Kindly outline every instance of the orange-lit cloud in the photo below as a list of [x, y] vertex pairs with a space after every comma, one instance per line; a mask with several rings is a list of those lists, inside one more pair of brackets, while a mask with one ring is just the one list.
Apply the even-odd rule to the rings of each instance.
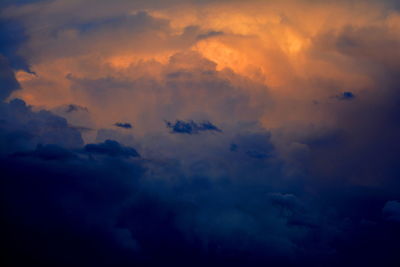
[[[383, 2], [286, 1], [206, 2], [201, 4], [176, 2], [172, 5], [152, 3], [121, 1], [120, 5], [111, 5], [106, 1], [96, 2], [90, 15], [80, 11], [83, 6], [92, 5], [90, 1], [58, 1], [8, 8], [7, 13], [9, 17], [22, 18], [26, 25], [29, 39], [20, 52], [30, 60], [32, 70], [36, 75], [19, 72], [17, 77], [23, 89], [15, 93], [13, 97], [21, 97], [31, 104], [51, 108], [71, 103], [87, 106], [95, 115], [96, 124], [101, 128], [117, 120], [135, 121], [154, 126], [165, 118], [165, 110], [174, 110], [174, 116], [190, 117], [196, 114], [218, 118], [222, 121], [229, 118], [217, 107], [231, 97], [241, 96], [246, 105], [237, 105], [235, 111], [248, 119], [252, 117], [268, 128], [280, 127], [289, 123], [319, 123], [331, 125], [337, 122], [337, 118], [329, 107], [332, 97], [344, 91], [362, 92], [376, 87], [377, 78], [370, 75], [370, 68], [363, 61], [368, 60], [397, 67], [399, 55], [395, 48], [400, 41], [398, 33], [400, 26], [399, 14], [394, 11], [388, 12]], [[233, 91], [211, 92], [208, 88], [223, 79]], [[173, 61], [175, 55], [194, 55], [190, 51], [196, 51], [201, 56], [180, 58], [178, 63]], [[387, 51], [378, 54], [373, 46], [380, 44], [389, 46]], [[171, 77], [175, 72], [190, 73], [176, 76], [172, 82]], [[200, 76], [202, 71], [214, 73], [210, 76]], [[42, 15], [37, 20], [33, 12], [38, 12]], [[74, 16], [66, 15], [73, 11], [77, 12]], [[323, 106], [314, 103], [329, 103]]]

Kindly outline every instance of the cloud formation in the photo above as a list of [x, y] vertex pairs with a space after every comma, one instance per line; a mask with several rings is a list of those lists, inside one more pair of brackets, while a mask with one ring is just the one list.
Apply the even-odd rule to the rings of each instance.
[[132, 127], [133, 126], [129, 123], [124, 123], [118, 122], [114, 124], [114, 126], [127, 129], [131, 129]]
[[192, 120], [191, 120], [187, 122], [179, 120], [178, 120], [174, 123], [166, 121], [166, 124], [167, 128], [170, 128], [172, 133], [189, 134], [196, 134], [200, 132], [207, 131], [222, 132], [221, 130], [210, 122], [209, 121], [199, 122], [197, 123]]
[[344, 265], [397, 266], [399, 261], [399, 189], [400, 79], [400, 16], [397, 1], [196, 1], [58, 0], [46, 1], [7, 1], [0, 4], [0, 123], [1, 212], [5, 227], [0, 228], [6, 255], [4, 261], [20, 265], [71, 265], [206, 266], [264, 266], [268, 265], [333, 266]]

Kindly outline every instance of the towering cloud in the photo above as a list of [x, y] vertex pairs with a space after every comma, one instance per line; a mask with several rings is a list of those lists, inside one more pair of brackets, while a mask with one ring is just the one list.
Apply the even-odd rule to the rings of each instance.
[[397, 266], [400, 234], [399, 211], [400, 91], [400, 21], [399, 6], [396, 1], [321, 1], [295, 0], [274, 1], [90, 0], [8, 1], [0, 3], [0, 183], [2, 221], [6, 224], [1, 229], [6, 265], [159, 266], [261, 266], [272, 265], [331, 266], [345, 265]]

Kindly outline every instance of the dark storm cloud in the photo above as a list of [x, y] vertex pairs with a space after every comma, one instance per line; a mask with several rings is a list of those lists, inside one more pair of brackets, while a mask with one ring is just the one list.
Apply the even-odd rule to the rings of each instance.
[[[2, 228], [3, 242], [7, 242], [7, 257], [2, 260], [25, 264], [45, 263], [58, 265], [65, 256], [69, 255], [62, 263], [67, 264], [78, 261], [83, 264], [144, 264], [159, 265], [163, 262], [180, 265], [196, 262], [200, 265], [216, 263], [220, 261], [246, 263], [249, 252], [257, 260], [280, 261], [293, 247], [289, 231], [281, 220], [279, 213], [271, 210], [272, 214], [258, 213], [264, 209], [270, 209], [267, 202], [258, 207], [259, 200], [268, 199], [264, 191], [254, 190], [250, 185], [246, 189], [221, 181], [214, 181], [206, 176], [209, 170], [197, 167], [197, 171], [186, 174], [170, 163], [149, 163], [141, 159], [134, 148], [124, 146], [110, 139], [98, 144], [89, 144], [80, 149], [71, 149], [59, 145], [61, 141], [47, 140], [33, 149], [17, 146], [11, 147], [18, 152], [1, 157], [0, 166], [4, 175], [1, 180], [2, 202], [2, 212], [7, 229]], [[6, 108], [10, 116], [21, 121], [27, 116], [38, 119], [45, 115], [54, 120], [51, 125], [62, 128], [64, 137], [69, 128], [65, 121], [47, 111], [33, 112], [19, 99], [7, 104], [3, 103], [1, 108]], [[157, 169], [161, 169], [161, 175], [167, 177], [171, 175], [177, 181], [171, 184], [160, 184], [156, 174]], [[25, 257], [14, 259], [15, 252], [22, 250]], [[30, 138], [34, 139], [42, 133], [30, 131]], [[249, 202], [245, 204], [236, 197], [237, 193]], [[264, 246], [269, 248], [267, 255], [259, 252]], [[268, 228], [256, 221], [268, 222]], [[246, 242], [238, 248], [237, 242]], [[259, 240], [259, 235], [269, 236]], [[272, 226], [274, 233], [268, 232]], [[244, 233], [250, 231], [250, 236]], [[42, 123], [38, 128], [43, 129]], [[13, 216], [17, 212], [17, 218]]]
[[126, 123], [118, 122], [114, 124], [114, 126], [127, 129], [131, 129], [132, 127], [133, 126], [129, 123]]
[[[52, 145], [40, 147], [31, 153], [24, 156], [13, 156], [1, 159], [1, 168], [4, 175], [1, 181], [2, 207], [3, 225], [7, 225], [7, 229], [2, 227], [3, 244], [7, 244], [5, 251], [8, 257], [1, 259], [7, 264], [49, 264], [53, 265], [66, 264], [116, 264], [120, 262], [126, 263], [136, 248], [136, 244], [127, 230], [122, 229], [117, 226], [118, 214], [123, 208], [124, 203], [134, 191], [133, 186], [143, 171], [141, 167], [136, 164], [122, 161], [115, 162], [106, 158], [96, 160], [73, 156], [74, 152]], [[17, 257], [17, 253], [22, 253], [25, 257]], [[69, 256], [62, 261], [67, 252]], [[18, 218], [13, 216], [18, 213]]]
[[[41, 262], [58, 265], [63, 257], [64, 265], [78, 261], [85, 264], [147, 264], [158, 266], [166, 262], [180, 266], [191, 264], [216, 266], [221, 262], [230, 264], [260, 266], [270, 263], [284, 265], [298, 263], [300, 259], [314, 263], [320, 260], [315, 255], [331, 256], [333, 248], [330, 243], [330, 235], [337, 236], [339, 230], [354, 234], [353, 224], [331, 225], [335, 220], [326, 218], [324, 223], [319, 213], [293, 193], [269, 193], [271, 189], [255, 182], [242, 184], [223, 180], [215, 180], [193, 173], [186, 177], [177, 169], [165, 162], [158, 167], [140, 161], [130, 161], [104, 152], [104, 157], [94, 159], [80, 156], [75, 152], [54, 146], [39, 147], [30, 154], [2, 158], [1, 165], [5, 175], [2, 180], [3, 210], [8, 227], [2, 238], [7, 242], [8, 260], [12, 257], [14, 250], [29, 247], [24, 253], [26, 257], [13, 260], [21, 264]], [[162, 167], [161, 175], [167, 176], [171, 175], [177, 179], [174, 183], [165, 184], [152, 173]], [[304, 248], [314, 252], [308, 256], [301, 253]], [[17, 211], [19, 215], [16, 219], [9, 213]], [[243, 164], [243, 159], [238, 159], [234, 164]], [[150, 171], [145, 173], [144, 165]], [[152, 177], [157, 180], [146, 180]]]
[[[208, 176], [214, 168], [208, 169], [209, 162], [195, 163], [189, 174], [172, 162], [160, 163], [142, 160], [134, 148], [124, 146], [115, 141], [107, 140], [102, 143], [85, 145], [82, 149], [76, 148], [70, 149], [63, 143], [71, 130], [65, 120], [47, 111], [34, 112], [21, 99], [10, 102], [2, 104], [7, 122], [11, 117], [16, 125], [4, 124], [4, 131], [11, 131], [15, 126], [21, 127], [29, 116], [28, 123], [43, 132], [29, 131], [31, 146], [8, 145], [14, 153], [2, 156], [0, 163], [3, 175], [1, 180], [3, 200], [2, 213], [8, 226], [7, 231], [3, 231], [3, 242], [7, 242], [7, 257], [3, 260], [26, 264], [45, 263], [59, 265], [61, 259], [69, 255], [62, 263], [67, 264], [78, 261], [84, 264], [142, 264], [159, 265], [163, 262], [180, 265], [196, 262], [200, 265], [221, 262], [246, 264], [248, 254], [257, 262], [286, 262], [285, 255], [290, 254], [295, 247], [293, 234], [286, 224], [288, 217], [283, 216], [268, 203], [267, 189], [257, 190], [250, 184], [242, 186], [233, 184], [229, 181], [219, 180], [214, 181]], [[30, 149], [42, 135], [48, 125], [61, 131], [57, 134], [64, 140], [40, 139], [43, 144]], [[238, 175], [244, 173], [240, 164], [252, 164], [255, 169], [264, 168], [260, 163], [243, 162], [240, 158], [232, 158], [237, 164]], [[157, 173], [164, 177], [173, 177], [176, 181], [171, 184], [160, 183]], [[22, 250], [25, 257], [14, 259], [15, 252]], [[248, 146], [244, 138], [238, 138], [237, 142], [244, 147]], [[205, 121], [203, 129], [213, 128]], [[214, 153], [230, 154], [229, 150]], [[15, 212], [19, 214], [17, 218], [11, 215]], [[43, 121], [38, 126], [37, 120]], [[238, 242], [243, 244], [237, 248]], [[269, 252], [265, 254], [265, 247]]]
[[2, 147], [1, 153], [10, 153], [22, 150], [35, 148], [39, 144], [57, 144], [66, 147], [80, 147], [83, 143], [80, 133], [76, 130], [68, 126], [67, 120], [48, 111], [43, 110], [36, 112], [32, 111], [30, 107], [26, 105], [24, 101], [18, 99], [14, 99], [9, 103], [0, 103], [0, 116], [1, 122], [0, 127], [0, 131]]
[[[189, 116], [204, 108], [204, 102], [208, 102], [213, 112], [197, 115], [218, 123], [197, 120], [165, 122], [171, 131], [182, 135], [147, 135], [139, 141], [152, 143], [153, 157], [140, 157], [142, 149], [126, 146], [130, 142], [139, 142], [122, 130], [102, 129], [97, 131], [97, 143], [84, 145], [79, 131], [70, 124], [91, 126], [90, 113], [77, 105], [56, 107], [51, 111], [36, 111], [20, 99], [0, 103], [0, 129], [1, 209], [4, 227], [0, 228], [5, 255], [4, 260], [19, 266], [40, 265], [57, 266], [61, 265], [196, 266], [279, 266], [292, 265], [315, 266], [397, 266], [400, 261], [398, 254], [400, 233], [399, 224], [399, 182], [398, 137], [400, 132], [399, 99], [398, 42], [390, 39], [384, 30], [358, 27], [341, 29], [337, 32], [318, 36], [313, 48], [335, 53], [359, 63], [356, 71], [366, 71], [375, 82], [371, 88], [342, 92], [337, 97], [349, 100], [357, 96], [356, 101], [332, 101], [318, 105], [336, 119], [334, 125], [300, 125], [288, 123], [287, 128], [269, 130], [249, 126], [249, 117], [259, 119], [260, 109], [250, 110], [247, 97], [228, 77], [240, 80], [244, 78], [228, 70], [217, 71], [214, 63], [194, 53], [178, 53], [161, 69], [162, 82], [144, 78], [133, 82], [116, 77], [90, 78], [69, 76], [74, 92], [91, 91], [89, 97], [122, 104], [108, 96], [134, 88], [134, 92], [157, 92], [156, 104], [171, 98], [174, 103], [158, 110], [166, 118], [183, 118], [182, 107], [191, 108]], [[104, 27], [130, 27], [135, 20], [154, 28], [163, 27], [165, 21], [152, 18], [145, 12], [138, 12], [131, 18], [100, 20], [70, 26], [79, 29], [80, 34], [101, 35]], [[1, 101], [18, 88], [12, 69], [5, 63], [1, 68]], [[197, 36], [202, 33], [191, 27], [185, 34]], [[192, 92], [201, 92], [204, 98], [193, 97]], [[219, 132], [224, 129], [223, 134], [193, 134], [207, 132]], [[124, 96], [129, 106], [133, 98]], [[171, 97], [165, 97], [164, 91], [171, 92]], [[111, 135], [117, 137], [118, 141], [109, 140]], [[338, 93], [329, 91], [328, 97]]]
[[170, 128], [172, 133], [189, 134], [197, 134], [204, 131], [209, 131], [222, 132], [219, 128], [210, 122], [209, 121], [199, 122], [195, 122], [192, 120], [187, 121], [177, 120], [173, 123], [168, 121], [165, 122], [168, 129], [169, 128]]
[[[343, 187], [337, 187], [348, 211], [344, 216], [335, 214], [337, 197], [332, 187], [328, 192], [334, 196], [331, 200], [315, 183], [298, 184], [300, 180], [281, 182], [285, 177], [277, 161], [269, 132], [251, 132], [247, 126], [246, 131], [229, 141], [237, 143], [237, 151], [233, 154], [228, 146], [223, 150], [208, 148], [206, 153], [215, 155], [214, 159], [204, 158], [202, 162], [194, 162], [189, 173], [174, 160], [159, 162], [139, 158], [136, 150], [110, 140], [97, 144], [89, 144], [80, 149], [70, 149], [56, 145], [45, 145], [1, 157], [3, 208], [7, 230], [3, 229], [3, 240], [8, 243], [6, 260], [11, 260], [15, 252], [23, 249], [25, 257], [13, 260], [21, 264], [44, 263], [58, 265], [62, 258], [64, 265], [78, 261], [88, 265], [99, 264], [113, 264], [160, 265], [166, 262], [180, 266], [192, 264], [216, 266], [220, 263], [238, 265], [262, 266], [266, 264], [286, 265], [302, 262], [313, 264], [324, 263], [333, 256], [333, 265], [356, 259], [346, 254], [349, 246], [359, 246], [357, 235], [365, 239], [371, 238], [371, 234], [358, 229], [358, 222], [369, 220], [379, 222], [371, 225], [373, 232], [396, 236], [396, 229], [386, 229], [379, 220], [382, 204], [376, 207], [369, 194], [354, 196], [355, 189], [342, 192]], [[390, 242], [383, 246], [376, 258], [385, 264], [393, 261], [392, 250], [397, 246]], [[249, 150], [263, 151], [271, 156], [263, 162], [247, 156]], [[34, 113], [22, 102], [17, 101], [6, 105], [19, 105], [20, 109], [34, 117]], [[384, 215], [394, 216], [396, 208], [384, 208]], [[358, 217], [345, 220], [347, 215], [351, 215], [355, 210], [359, 212]], [[366, 201], [372, 201], [363, 212], [357, 205], [363, 205]], [[304, 188], [318, 193], [307, 196]], [[320, 191], [328, 207], [320, 203]], [[372, 245], [364, 247], [367, 252], [375, 249]], [[383, 247], [390, 255], [385, 260]], [[378, 217], [371, 216], [371, 212], [378, 212]], [[212, 172], [221, 172], [217, 177]], [[173, 181], [165, 182], [171, 176]], [[30, 132], [33, 137], [38, 133]], [[357, 203], [352, 198], [359, 199]]]

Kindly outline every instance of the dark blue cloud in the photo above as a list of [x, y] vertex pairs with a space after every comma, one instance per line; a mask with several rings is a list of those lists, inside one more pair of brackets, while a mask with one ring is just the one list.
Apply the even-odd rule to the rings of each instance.
[[135, 254], [136, 244], [127, 230], [117, 226], [118, 215], [123, 209], [124, 204], [135, 191], [134, 186], [143, 173], [142, 167], [132, 162], [128, 164], [123, 161], [114, 162], [114, 158], [90, 159], [79, 157], [70, 157], [71, 152], [55, 146], [45, 146], [25, 156], [11, 156], [6, 158], [2, 157], [0, 166], [3, 174], [0, 181], [2, 200], [1, 212], [4, 218], [1, 230], [3, 246], [7, 255], [1, 259], [5, 264], [24, 265], [38, 264], [53, 265], [72, 265], [77, 263], [85, 265], [122, 264], [130, 263]]
[[176, 120], [175, 123], [170, 122], [166, 120], [166, 126], [171, 129], [172, 134], [173, 133], [188, 134], [197, 134], [204, 131], [208, 131], [223, 132], [219, 128], [210, 122], [209, 121], [199, 122], [195, 122], [192, 120], [187, 121], [187, 122], [180, 120]]
[[129, 147], [126, 147], [113, 140], [106, 140], [102, 143], [96, 144], [89, 144], [85, 145], [84, 150], [89, 153], [94, 154], [101, 154], [116, 157], [127, 157], [125, 158], [134, 157], [138, 157], [140, 156], [138, 152], [133, 148]]
[[38, 144], [56, 144], [63, 147], [70, 148], [76, 148], [82, 146], [83, 142], [81, 135], [78, 130], [70, 127], [66, 119], [56, 115], [51, 112], [44, 110], [35, 112], [23, 101], [19, 99], [15, 99], [8, 103], [0, 103], [0, 130], [1, 154], [8, 154], [16, 152], [35, 149]]
[[[53, 265], [81, 263], [87, 265], [142, 265], [159, 266], [167, 262], [176, 266], [199, 265], [218, 266], [225, 263], [233, 266], [298, 265], [318, 265], [333, 266], [350, 262], [369, 263], [369, 257], [360, 258], [360, 250], [354, 251], [355, 246], [376, 256], [371, 262], [387, 264], [394, 262], [398, 246], [395, 241], [400, 229], [386, 224], [397, 209], [387, 203], [381, 215], [386, 195], [374, 196], [366, 189], [347, 188], [335, 182], [321, 186], [309, 178], [288, 177], [279, 166], [269, 132], [244, 132], [230, 141], [237, 145], [235, 154], [229, 150], [207, 150], [213, 156], [194, 163], [188, 172], [182, 163], [177, 164], [177, 159], [162, 162], [139, 158], [136, 150], [110, 140], [96, 144], [89, 144], [77, 149], [56, 145], [40, 145], [35, 148], [1, 156], [0, 165], [2, 172], [0, 191], [2, 195], [2, 212], [7, 228], [1, 228], [2, 242], [6, 243], [6, 261], [13, 261], [21, 265], [41, 263]], [[34, 118], [45, 111], [35, 113], [19, 99], [9, 104], [4, 104], [14, 119], [23, 119], [28, 114]], [[250, 150], [266, 152], [269, 156], [263, 162], [248, 156]], [[40, 132], [30, 131], [31, 138], [35, 139]], [[392, 236], [383, 245], [381, 239], [385, 236]], [[366, 242], [370, 238], [380, 246]], [[17, 253], [25, 256], [16, 258]]]
[[78, 105], [72, 104], [68, 105], [65, 108], [65, 112], [68, 113], [78, 111], [80, 110], [88, 112], [88, 109], [86, 107], [82, 107]]
[[127, 129], [131, 129], [132, 127], [133, 126], [129, 123], [126, 123], [118, 122], [114, 124], [114, 126]]

